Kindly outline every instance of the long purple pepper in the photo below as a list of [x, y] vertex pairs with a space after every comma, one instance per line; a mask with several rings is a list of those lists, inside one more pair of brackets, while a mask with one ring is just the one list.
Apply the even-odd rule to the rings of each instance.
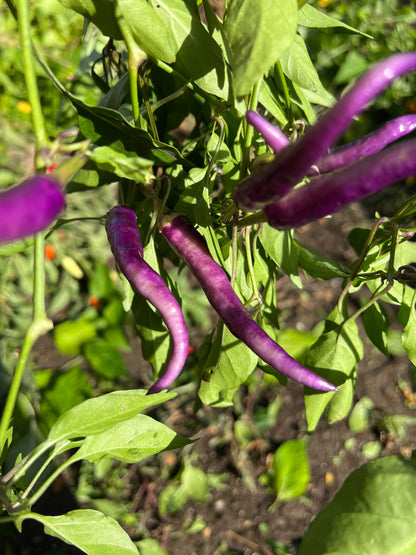
[[136, 216], [133, 210], [123, 206], [116, 206], [107, 213], [105, 227], [111, 248], [119, 269], [137, 292], [150, 302], [160, 313], [170, 333], [172, 341], [172, 349], [170, 358], [163, 374], [149, 390], [148, 394], [158, 393], [172, 384], [181, 371], [187, 358], [189, 341], [187, 329], [180, 305], [159, 274], [150, 267], [143, 257], [143, 249], [137, 224]]
[[387, 122], [375, 131], [355, 141], [330, 150], [329, 153], [322, 156], [318, 159], [307, 175], [316, 175], [316, 173], [326, 173], [343, 167], [356, 161], [361, 158], [380, 151], [388, 145], [413, 132], [416, 128], [416, 114], [410, 114], [401, 116]]
[[65, 198], [60, 186], [52, 177], [43, 175], [37, 175], [24, 182], [0, 194], [0, 243], [12, 242], [35, 234], [47, 228], [58, 216], [65, 206]]
[[411, 139], [360, 159], [344, 168], [311, 179], [309, 183], [290, 192], [281, 199], [271, 204], [264, 209], [269, 225], [281, 229], [288, 229], [301, 226], [311, 221], [336, 212], [348, 204], [361, 199], [407, 177], [416, 174], [416, 139]]
[[336, 387], [304, 367], [283, 350], [251, 317], [247, 309], [240, 300], [234, 291], [223, 268], [216, 263], [211, 256], [203, 238], [183, 215], [171, 214], [163, 218], [160, 227], [162, 233], [179, 256], [183, 258], [200, 283], [210, 303], [231, 332], [263, 360], [280, 373], [306, 386], [323, 391], [337, 391]]
[[317, 161], [334, 143], [343, 133], [353, 118], [361, 113], [368, 103], [397, 78], [406, 73], [416, 71], [416, 52], [407, 52], [393, 55], [375, 64], [370, 70], [366, 71], [335, 105], [326, 112], [300, 139], [284, 148], [273, 162], [261, 167], [249, 177], [241, 182], [234, 192], [234, 198], [239, 208], [249, 211], [258, 210], [283, 197], [298, 183], [299, 183]]

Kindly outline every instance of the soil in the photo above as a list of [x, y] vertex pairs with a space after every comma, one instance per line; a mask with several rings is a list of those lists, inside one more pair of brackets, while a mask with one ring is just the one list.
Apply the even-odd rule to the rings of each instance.
[[[361, 448], [368, 442], [379, 441], [383, 447], [379, 456], [394, 454], [408, 457], [416, 446], [416, 429], [409, 427], [405, 436], [398, 439], [374, 426], [358, 434], [351, 431], [346, 418], [330, 426], [323, 417], [315, 432], [309, 436], [308, 447], [311, 480], [305, 496], [277, 505], [275, 495], [258, 480], [270, 467], [272, 453], [285, 441], [306, 436], [307, 432], [302, 386], [290, 381], [286, 387], [275, 386], [257, 393], [248, 389], [240, 395], [238, 410], [203, 408], [196, 415], [193, 410], [194, 392], [179, 395], [163, 407], [165, 422], [183, 436], [197, 438], [195, 443], [181, 451], [169, 452], [145, 461], [145, 465], [130, 465], [124, 475], [123, 502], [139, 520], [126, 528], [135, 541], [144, 536], [154, 537], [170, 555], [205, 555], [238, 554], [251, 555], [294, 554], [311, 520], [333, 497], [348, 475], [366, 461]], [[367, 395], [374, 402], [378, 417], [388, 414], [415, 415], [409, 359], [402, 357], [385, 357], [366, 342], [364, 359], [359, 363], [355, 400]], [[305, 280], [301, 291], [287, 279], [283, 278], [277, 281], [278, 302], [287, 325], [310, 331], [334, 305], [340, 290], [340, 280], [327, 281]], [[160, 492], [179, 471], [184, 454], [192, 459], [192, 463], [206, 473], [223, 475], [223, 487], [210, 489], [208, 502], [204, 503], [190, 501], [175, 515], [159, 515], [157, 499]], [[350, 264], [355, 256], [346, 240], [349, 229], [360, 225], [366, 218], [362, 209], [355, 205], [332, 218], [320, 221], [301, 229], [296, 235], [300, 242], [335, 259], [342, 264]], [[24, 523], [23, 533], [14, 540], [14, 553], [24, 555], [69, 554], [81, 552], [43, 534], [41, 525]], [[232, 430], [236, 419], [242, 415], [250, 422], [256, 406], [266, 406], [280, 397], [280, 405], [275, 424], [242, 446], [236, 440]], [[77, 481], [77, 469], [73, 469], [72, 474], [58, 481], [33, 509], [44, 514], [60, 514], [79, 507], [71, 492]], [[36, 361], [40, 366], [51, 367], [62, 363], [51, 342], [46, 339], [37, 346]], [[138, 375], [139, 344], [127, 359], [132, 375]], [[206, 524], [193, 534], [187, 529], [200, 518]], [[408, 390], [398, 389], [398, 380], [408, 383]]]

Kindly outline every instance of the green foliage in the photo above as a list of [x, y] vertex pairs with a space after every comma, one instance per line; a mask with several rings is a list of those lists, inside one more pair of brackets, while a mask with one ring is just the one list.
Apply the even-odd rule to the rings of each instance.
[[291, 46], [296, 34], [298, 10], [295, 0], [285, 1], [277, 1], [269, 0], [259, 3], [254, 0], [245, 1], [239, 0], [233, 0], [227, 10], [224, 22], [224, 33], [228, 43], [230, 63], [232, 68], [235, 92], [237, 96], [248, 94], [253, 86], [276, 62], [287, 49]]
[[176, 482], [169, 484], [160, 494], [158, 500], [159, 512], [163, 515], [170, 514], [174, 514], [180, 511], [190, 499], [204, 504], [209, 499], [209, 488], [212, 487], [220, 488], [222, 480], [218, 481], [218, 476], [207, 474], [199, 468], [193, 465], [185, 458], [184, 463]]
[[127, 534], [115, 520], [97, 511], [84, 509], [72, 511], [66, 514], [58, 516], [46, 516], [35, 513], [30, 513], [18, 521], [30, 518], [36, 520], [44, 525], [45, 533], [58, 538], [69, 544], [77, 547], [89, 555], [110, 555], [116, 548], [118, 553], [124, 555], [139, 553], [136, 547]]
[[303, 539], [298, 554], [323, 555], [329, 553], [371, 554], [380, 553], [393, 553], [398, 552], [410, 555], [414, 549], [414, 529], [412, 525], [414, 514], [414, 504], [412, 494], [416, 478], [414, 460], [405, 460], [390, 456], [364, 465], [350, 475], [331, 503], [313, 521]]
[[308, 486], [310, 479], [310, 472], [307, 451], [307, 442], [305, 438], [303, 439], [287, 441], [280, 446], [273, 455], [272, 466], [272, 485], [278, 501], [284, 502], [304, 494]]
[[[233, 203], [233, 190], [243, 178], [271, 153], [263, 139], [248, 126], [243, 116], [247, 108], [258, 110], [293, 140], [371, 63], [392, 52], [412, 50], [416, 36], [414, 10], [402, 1], [330, 3], [325, 11], [294, 0], [228, 0], [223, 19], [206, 0], [40, 0], [30, 4], [31, 31], [23, 29], [29, 49], [32, 41], [36, 84], [28, 80], [12, 4], [0, 7], [0, 110], [4, 146], [0, 147], [0, 187], [9, 186], [33, 171], [72, 163], [83, 152], [87, 163], [64, 183], [68, 208], [46, 237], [53, 254], [44, 258], [33, 238], [1, 247], [0, 307], [1, 393], [10, 390], [1, 439], [5, 469], [0, 488], [4, 514], [19, 527], [26, 518], [39, 521], [47, 533], [89, 554], [166, 552], [140, 530], [136, 546], [115, 519], [127, 526], [135, 519], [121, 496], [94, 490], [93, 481], [115, 476], [126, 464], [153, 465], [157, 454], [193, 443], [165, 424], [173, 393], [148, 394], [127, 371], [125, 359], [133, 336], [140, 339], [141, 353], [157, 378], [162, 375], [171, 351], [171, 339], [162, 318], [108, 263], [111, 256], [102, 223], [107, 210], [117, 202], [136, 210], [146, 260], [163, 277], [180, 301], [197, 348], [177, 384], [181, 393], [196, 389], [188, 374], [198, 377], [196, 407], [234, 408], [233, 440], [245, 450], [274, 424], [282, 402], [280, 396], [245, 411], [243, 392], [282, 385], [267, 375], [268, 367], [221, 322], [217, 323], [204, 294], [157, 230], [164, 211], [182, 211], [206, 240], [210, 254], [229, 276], [232, 286], [262, 328], [303, 364], [339, 387], [336, 393], [305, 392], [307, 431], [312, 434], [324, 413], [331, 424], [347, 417], [353, 404], [359, 362], [363, 356], [363, 339], [358, 321], [372, 344], [386, 356], [405, 351], [416, 365], [414, 270], [416, 244], [409, 239], [414, 228], [414, 203], [403, 189], [403, 207], [371, 229], [353, 229], [348, 237], [358, 259], [349, 267], [303, 245], [293, 231], [279, 231], [252, 218], [246, 228]], [[358, 469], [308, 530], [299, 553], [361, 552], [366, 549], [410, 553], [414, 462], [387, 457]], [[285, 276], [300, 290], [306, 279], [340, 280], [340, 298], [322, 325], [310, 330], [288, 326], [277, 304], [276, 279]], [[306, 494], [310, 478], [306, 437], [283, 442], [274, 453], [269, 474], [263, 478], [281, 503]], [[221, 487], [221, 476], [206, 473], [184, 456], [174, 480], [163, 489], [158, 499], [160, 515], [174, 515], [190, 500], [205, 504], [212, 488]], [[55, 479], [73, 463], [82, 463], [78, 495], [93, 508], [57, 516], [43, 516], [30, 510]], [[346, 132], [345, 141], [354, 139], [392, 117], [414, 109], [411, 98], [415, 76], [399, 80]], [[357, 400], [347, 422], [353, 434], [373, 426], [399, 440], [415, 419], [389, 413], [377, 420], [372, 400], [364, 398]], [[55, 324], [50, 337], [65, 362], [26, 361], [34, 340]], [[40, 95], [49, 144], [38, 146], [39, 123], [28, 102], [36, 89]], [[365, 442], [361, 454], [367, 458], [379, 457], [381, 442]], [[404, 333], [396, 331], [385, 303], [398, 307], [398, 319]], [[196, 533], [206, 524], [197, 516], [187, 530]], [[349, 298], [359, 293], [359, 308], [352, 314]], [[263, 383], [252, 373], [258, 365], [263, 371]], [[274, 538], [276, 552], [286, 551]]]

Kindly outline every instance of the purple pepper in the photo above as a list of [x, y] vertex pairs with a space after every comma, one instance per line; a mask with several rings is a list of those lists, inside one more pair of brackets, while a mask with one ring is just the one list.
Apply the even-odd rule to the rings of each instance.
[[121, 271], [135, 290], [151, 303], [160, 313], [170, 333], [172, 340], [172, 352], [164, 373], [149, 390], [148, 394], [158, 393], [172, 384], [181, 371], [187, 358], [189, 341], [187, 329], [180, 305], [159, 274], [152, 269], [145, 261], [143, 257], [143, 249], [134, 211], [126, 207], [116, 206], [107, 213], [105, 226], [110, 245], [117, 264]]
[[289, 139], [285, 136], [283, 132], [267, 120], [252, 110], [248, 110], [245, 117], [248, 123], [252, 125], [263, 137], [265, 141], [276, 153], [280, 151], [290, 143]]
[[405, 142], [394, 145], [380, 152], [369, 155], [339, 170], [316, 177], [302, 187], [293, 190], [281, 199], [265, 208], [265, 212], [270, 225], [282, 229], [287, 229], [301, 226], [315, 219], [334, 213], [349, 204], [416, 173], [416, 139], [412, 139]]
[[336, 387], [304, 367], [283, 350], [251, 317], [248, 311], [234, 291], [223, 268], [214, 261], [211, 256], [204, 240], [184, 216], [172, 214], [164, 217], [161, 223], [161, 232], [179, 256], [183, 258], [200, 283], [210, 303], [233, 334], [263, 360], [280, 373], [306, 386], [323, 391], [337, 391]]
[[65, 199], [59, 184], [49, 176], [37, 175], [17, 186], [0, 193], [0, 243], [15, 241], [37, 233], [48, 227], [65, 207]]
[[361, 113], [368, 103], [397, 78], [406, 73], [416, 71], [416, 52], [409, 52], [393, 55], [375, 64], [370, 70], [366, 71], [335, 105], [331, 108], [297, 141], [284, 148], [276, 159], [268, 165], [261, 167], [249, 177], [241, 182], [235, 191], [234, 196], [237, 205], [242, 209], [249, 211], [258, 210], [286, 195], [296, 184], [300, 182], [314, 164], [343, 133], [353, 118]]
[[352, 163], [368, 155], [379, 151], [391, 143], [410, 133], [416, 129], [416, 116], [415, 114], [401, 116], [389, 121], [377, 130], [360, 139], [331, 150], [328, 154], [321, 156], [310, 170], [307, 175], [316, 175], [316, 173], [326, 173], [335, 170]]

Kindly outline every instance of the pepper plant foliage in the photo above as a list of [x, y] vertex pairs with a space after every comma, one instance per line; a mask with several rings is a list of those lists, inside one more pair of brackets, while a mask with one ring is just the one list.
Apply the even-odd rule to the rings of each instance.
[[[341, 267], [337, 262], [302, 245], [291, 230], [280, 231], [237, 209], [232, 196], [239, 183], [273, 156], [271, 149], [243, 117], [249, 109], [262, 113], [292, 141], [317, 119], [319, 112], [333, 106], [336, 100], [321, 82], [304, 42], [310, 28], [358, 34], [351, 26], [297, 0], [228, 0], [224, 13], [215, 13], [208, 0], [61, 0], [63, 13], [76, 12], [84, 17], [84, 55], [77, 72], [89, 86], [63, 85], [52, 70], [40, 44], [31, 43], [30, 10], [26, 0], [7, 2], [17, 21], [36, 146], [35, 166], [39, 173], [53, 167], [53, 178], [64, 184], [68, 202], [65, 219], [71, 219], [70, 197], [102, 196], [104, 188], [117, 183], [117, 202], [135, 211], [146, 263], [162, 276], [182, 305], [188, 323], [197, 317], [184, 274], [184, 265], [158, 229], [163, 214], [182, 213], [198, 231], [212, 258], [228, 276], [234, 291], [250, 311], [254, 320], [274, 340], [279, 340], [279, 320], [275, 286], [278, 275], [286, 274], [300, 289], [305, 275], [313, 279], [343, 281], [338, 302], [326, 319], [320, 336], [302, 355], [302, 364], [338, 388], [337, 392], [304, 391], [308, 429], [312, 433], [324, 412], [331, 423], [346, 417], [352, 405], [358, 364], [364, 353], [356, 321], [361, 315], [368, 338], [381, 352], [388, 354], [384, 302], [397, 306], [404, 348], [416, 365], [416, 323], [414, 290], [407, 284], [414, 277], [415, 243], [410, 242], [415, 201], [410, 197], [390, 218], [380, 218], [349, 237], [358, 259], [351, 267]], [[47, 532], [88, 553], [138, 553], [137, 548], [116, 521], [94, 510], [81, 510], [53, 517], [33, 513], [31, 508], [57, 476], [70, 465], [81, 460], [97, 462], [107, 457], [130, 463], [191, 442], [142, 412], [175, 396], [165, 392], [146, 395], [150, 380], [140, 390], [116, 391], [86, 400], [64, 413], [47, 429], [44, 440], [15, 464], [7, 454], [14, 443], [12, 416], [27, 359], [35, 340], [53, 326], [45, 311], [43, 236], [38, 234], [35, 239], [3, 246], [1, 254], [11, 257], [27, 248], [34, 250], [33, 314], [11, 384], [0, 428], [0, 444], [4, 466], [0, 487], [3, 517], [21, 526], [27, 518], [42, 522]], [[276, 375], [244, 342], [236, 340], [223, 320], [212, 329], [198, 352], [196, 364], [177, 380], [195, 380], [199, 404], [230, 407], [235, 393], [257, 367]], [[136, 330], [156, 381], [164, 374], [172, 342], [158, 313], [124, 281], [124, 309], [133, 312]], [[34, 69], [53, 82], [57, 94], [78, 114], [73, 129], [50, 138], [45, 131]], [[350, 294], [366, 291], [366, 302], [352, 313], [347, 301]], [[323, 536], [318, 523], [305, 540], [305, 553], [318, 553], [310, 538]], [[90, 203], [88, 217], [104, 220], [105, 213]], [[79, 354], [81, 338], [67, 344], [68, 354]], [[78, 320], [74, 329], [90, 329], [90, 339], [98, 341], [87, 322]], [[52, 236], [66, 227], [64, 218], [52, 228]], [[177, 271], [165, 272], [164, 259], [168, 259]], [[354, 538], [355, 522], [343, 534]], [[57, 332], [57, 344], [64, 337]]]

